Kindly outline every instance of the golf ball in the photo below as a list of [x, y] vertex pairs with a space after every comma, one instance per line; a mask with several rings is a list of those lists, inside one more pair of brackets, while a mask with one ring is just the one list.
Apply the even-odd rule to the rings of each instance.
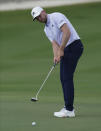
[[36, 124], [36, 122], [32, 122], [32, 126], [35, 126]]

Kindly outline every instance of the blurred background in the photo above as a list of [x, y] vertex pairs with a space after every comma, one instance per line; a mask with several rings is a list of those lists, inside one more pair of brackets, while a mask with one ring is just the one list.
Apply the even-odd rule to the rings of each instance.
[[19, 9], [17, 10], [22, 9], [26, 9], [33, 8], [33, 6], [37, 6], [48, 7], [53, 7], [65, 5], [70, 5], [84, 3], [85, 3], [100, 2], [101, 0], [0, 0], [0, 10], [15, 10]]
[[[30, 130], [43, 131], [50, 130], [57, 131], [55, 130], [62, 131], [60, 130], [67, 131], [67, 130], [74, 131], [90, 131], [88, 130], [97, 131], [101, 131], [101, 66], [101, 59], [100, 61], [101, 53], [101, 1], [91, 1], [87, 2], [82, 0], [81, 3], [75, 0], [76, 4], [70, 2], [65, 0], [61, 1], [60, 0], [52, 1], [50, 0], [46, 1], [42, 0], [37, 4], [38, 0], [22, 2], [19, 0], [16, 2], [13, 0], [0, 0], [0, 131], [26, 131]], [[75, 87], [75, 98], [74, 105], [76, 113], [76, 117], [72, 119], [67, 118], [65, 119], [58, 119], [53, 117], [53, 112], [59, 110], [64, 106], [63, 97], [60, 81], [59, 74], [59, 66], [58, 64], [47, 81], [39, 97], [39, 101], [36, 103], [31, 103], [30, 98], [35, 96], [42, 83], [50, 69], [53, 64], [53, 56], [52, 49], [51, 45], [49, 41], [46, 37], [43, 30], [45, 25], [37, 22], [38, 21], [33, 22], [30, 12], [32, 7], [37, 5], [41, 5], [45, 9], [47, 13], [60, 12], [64, 14], [71, 22], [79, 34], [84, 45], [84, 52], [80, 60], [76, 70], [74, 79]], [[36, 121], [36, 127], [31, 125], [32, 121]]]

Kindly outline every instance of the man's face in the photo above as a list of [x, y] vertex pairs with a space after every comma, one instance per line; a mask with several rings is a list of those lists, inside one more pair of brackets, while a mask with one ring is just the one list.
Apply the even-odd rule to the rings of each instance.
[[45, 23], [46, 23], [47, 19], [47, 15], [45, 11], [42, 11], [40, 15], [35, 18], [40, 22]]

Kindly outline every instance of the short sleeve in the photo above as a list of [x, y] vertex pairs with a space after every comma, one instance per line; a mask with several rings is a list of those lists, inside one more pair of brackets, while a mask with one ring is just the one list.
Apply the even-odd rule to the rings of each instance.
[[61, 28], [62, 25], [66, 23], [66, 20], [64, 15], [60, 13], [56, 13], [54, 17], [54, 20], [56, 24], [58, 27], [59, 28]]
[[50, 37], [51, 36], [46, 35], [47, 37], [50, 41], [51, 42], [54, 40]]
[[45, 28], [44, 31], [47, 37], [50, 41], [51, 43], [54, 39], [52, 35], [51, 32], [47, 31], [46, 30]]

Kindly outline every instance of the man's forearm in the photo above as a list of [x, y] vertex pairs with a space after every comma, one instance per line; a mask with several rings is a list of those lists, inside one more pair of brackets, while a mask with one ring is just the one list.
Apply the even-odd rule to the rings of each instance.
[[67, 24], [65, 24], [61, 27], [61, 31], [63, 32], [62, 38], [62, 42], [60, 48], [60, 49], [64, 50], [64, 49], [66, 45], [69, 40], [71, 34], [69, 28], [68, 29]]
[[64, 49], [69, 39], [68, 33], [66, 32], [67, 33], [63, 33], [61, 47], [60, 45], [60, 49]]
[[58, 56], [58, 52], [60, 48], [58, 44], [54, 41], [53, 40], [52, 44], [54, 57], [57, 57]]

